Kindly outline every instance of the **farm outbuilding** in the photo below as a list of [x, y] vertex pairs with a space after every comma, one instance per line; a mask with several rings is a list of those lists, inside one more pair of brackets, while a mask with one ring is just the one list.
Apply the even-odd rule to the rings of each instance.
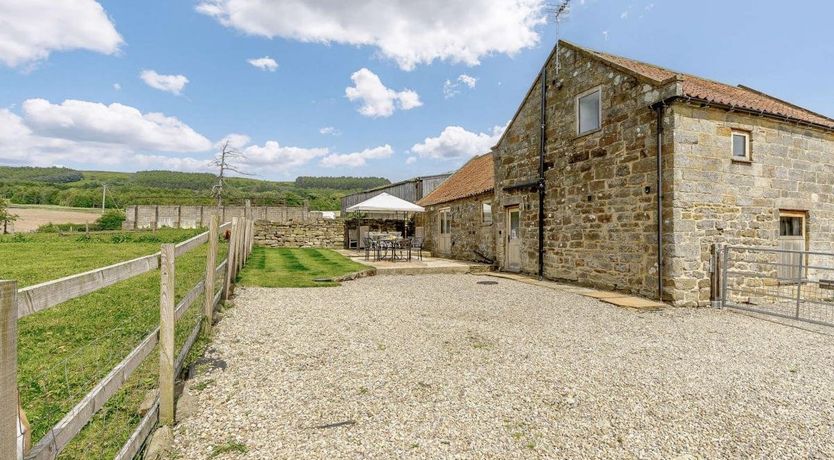
[[352, 216], [347, 209], [384, 193], [396, 198], [404, 200], [410, 203], [415, 203], [431, 192], [452, 175], [450, 173], [418, 177], [344, 196], [341, 201], [341, 215], [346, 218], [345, 243], [346, 248], [362, 248], [364, 237], [370, 232], [376, 231], [383, 232], [398, 232], [403, 235], [407, 234], [422, 237], [424, 230], [420, 225], [416, 225], [413, 219], [404, 220], [402, 213], [394, 212], [375, 212], [371, 214], [360, 212]]
[[342, 215], [346, 214], [348, 208], [369, 199], [382, 193], [386, 193], [395, 197], [414, 203], [430, 193], [447, 179], [452, 173], [445, 173], [436, 175], [417, 177], [359, 192], [342, 197], [341, 202], [341, 211]]
[[821, 288], [823, 283], [802, 275], [795, 265], [805, 260], [784, 251], [834, 251], [834, 120], [747, 87], [729, 85], [561, 42], [550, 55], [494, 150], [496, 259], [499, 268], [644, 295], [682, 305], [708, 305], [716, 291], [714, 249], [720, 245], [768, 248], [773, 256], [769, 263], [790, 267], [763, 279], [743, 281], [754, 289], [794, 282], [815, 283]]
[[416, 217], [417, 226], [423, 228], [426, 248], [430, 249], [434, 255], [464, 260], [492, 262], [494, 258], [495, 242], [494, 238], [492, 209], [494, 181], [493, 153], [488, 153], [471, 159], [442, 184], [424, 198], [418, 201], [419, 205], [426, 207], [427, 212]]

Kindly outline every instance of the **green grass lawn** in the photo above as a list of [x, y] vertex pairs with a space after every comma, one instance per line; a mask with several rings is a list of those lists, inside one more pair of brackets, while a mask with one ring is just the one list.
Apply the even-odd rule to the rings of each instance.
[[[18, 326], [18, 380], [21, 400], [33, 430], [33, 442], [37, 442], [51, 426], [57, 422], [151, 331], [159, 324], [159, 274], [157, 270], [114, 285], [22, 319]], [[199, 230], [161, 230], [155, 233], [145, 232], [117, 234], [60, 236], [55, 234], [0, 236], [0, 279], [15, 279], [23, 287], [157, 252], [162, 243], [182, 241], [196, 234]], [[154, 351], [122, 388], [62, 454], [60, 458], [112, 458], [128, 438], [140, 420], [137, 410], [148, 389], [157, 388], [158, 351]], [[176, 291], [178, 300], [204, 276], [207, 245], [203, 245], [176, 260]], [[202, 312], [202, 297], [176, 325], [178, 350]], [[220, 244], [218, 262], [226, 256], [226, 244]]]
[[314, 282], [315, 278], [331, 278], [363, 270], [369, 267], [352, 261], [334, 251], [327, 249], [303, 248], [269, 248], [255, 247], [245, 267], [239, 274], [239, 281], [241, 285], [263, 287], [314, 287], [339, 285], [335, 282]]

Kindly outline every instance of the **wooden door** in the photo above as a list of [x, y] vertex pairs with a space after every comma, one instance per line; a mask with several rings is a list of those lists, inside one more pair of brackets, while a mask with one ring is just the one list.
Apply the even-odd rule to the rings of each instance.
[[517, 272], [521, 270], [520, 218], [520, 210], [517, 206], [506, 209], [506, 228], [505, 247], [506, 257], [505, 270], [510, 271]]
[[450, 209], [441, 209], [438, 213], [438, 228], [435, 249], [436, 252], [441, 255], [449, 255], [451, 247], [451, 232]]
[[[781, 211], [779, 222], [779, 249], [790, 251], [807, 251], [806, 241], [806, 213], [802, 212]], [[785, 281], [794, 282], [804, 277], [806, 271], [807, 261], [806, 255], [798, 253], [779, 253], [779, 265], [777, 271], [778, 278]]]

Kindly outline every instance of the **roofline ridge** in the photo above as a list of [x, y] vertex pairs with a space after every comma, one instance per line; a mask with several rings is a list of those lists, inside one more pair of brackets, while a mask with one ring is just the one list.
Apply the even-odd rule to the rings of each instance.
[[787, 105], [794, 108], [825, 119], [834, 122], [834, 118], [825, 115], [811, 110], [788, 101], [781, 99], [770, 94], [764, 92], [742, 84], [738, 84], [737, 87], [774, 100]]
[[446, 183], [452, 179], [467, 166], [471, 163], [488, 155], [493, 155], [492, 150], [479, 155], [475, 155], [471, 157], [444, 181], [427, 195], [417, 201], [417, 204], [423, 206], [432, 206], [443, 203], [457, 200], [484, 193], [494, 188], [494, 178], [493, 181], [493, 186], [488, 189], [479, 192], [466, 194], [449, 200], [433, 202], [429, 202], [432, 196], [439, 192]]

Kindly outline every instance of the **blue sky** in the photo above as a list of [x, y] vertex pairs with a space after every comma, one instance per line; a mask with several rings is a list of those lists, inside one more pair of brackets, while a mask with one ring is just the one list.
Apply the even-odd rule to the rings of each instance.
[[[473, 154], [486, 152], [509, 121], [556, 40], [554, 22], [543, 23], [547, 5], [539, 0], [386, 2], [356, 1], [347, 6], [320, 6], [331, 2], [270, 2], [265, 0], [137, 1], [109, 0], [0, 0], [0, 23], [15, 23], [13, 30], [0, 31], [0, 165], [61, 165], [89, 169], [125, 170], [160, 169], [206, 170], [219, 142], [227, 138], [248, 157], [243, 169], [269, 179], [291, 179], [298, 175], [376, 175], [395, 179], [454, 170]], [[834, 117], [834, 48], [828, 43], [834, 6], [831, 2], [721, 1], [636, 1], [574, 0], [568, 19], [561, 24], [561, 36], [578, 44], [733, 84], [741, 83]], [[247, 61], [268, 56], [278, 68], [258, 68]], [[144, 70], [156, 72], [150, 84], [139, 77]]]

